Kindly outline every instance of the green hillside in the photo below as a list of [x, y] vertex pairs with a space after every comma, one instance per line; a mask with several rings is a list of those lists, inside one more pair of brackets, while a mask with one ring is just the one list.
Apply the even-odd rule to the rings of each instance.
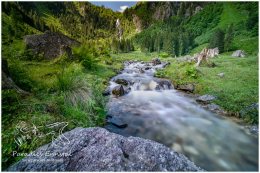
[[151, 52], [156, 51], [164, 51], [173, 56], [176, 56], [188, 54], [195, 51], [193, 49], [200, 51], [197, 47], [202, 48], [201, 45], [207, 46], [217, 29], [221, 29], [227, 37], [228, 28], [231, 28], [232, 32], [232, 39], [228, 46], [228, 51], [239, 49], [243, 49], [250, 54], [256, 54], [258, 51], [258, 44], [256, 40], [258, 40], [258, 20], [256, 16], [258, 16], [258, 4], [255, 2], [245, 3], [241, 2], [233, 3], [226, 3], [218, 2], [216, 3], [210, 3], [204, 6], [204, 9], [192, 16], [184, 16], [180, 14], [175, 15], [163, 22], [159, 21], [146, 29], [141, 33], [136, 35], [136, 42], [141, 46], [142, 50]]

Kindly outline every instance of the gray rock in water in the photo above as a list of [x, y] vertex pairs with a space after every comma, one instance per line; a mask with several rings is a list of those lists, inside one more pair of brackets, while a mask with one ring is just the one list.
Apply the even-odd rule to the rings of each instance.
[[159, 78], [154, 78], [154, 80], [157, 84], [158, 82], [159, 87], [165, 89], [172, 89], [172, 85], [170, 81], [171, 80]]
[[[128, 138], [109, 132], [102, 128], [77, 128], [62, 135], [52, 143], [42, 146], [34, 152], [34, 155], [28, 156], [17, 163], [8, 168], [7, 171], [203, 171], [202, 169], [196, 166], [183, 155], [173, 151], [161, 144], [148, 140], [136, 137], [128, 137]], [[63, 138], [68, 140], [59, 140], [59, 138]]]
[[167, 62], [163, 64], [162, 67], [163, 68], [164, 68], [170, 65], [170, 62]]
[[103, 96], [107, 96], [110, 95], [110, 88], [108, 86], [102, 93]]
[[234, 52], [233, 53], [231, 56], [234, 57], [245, 57], [245, 52], [242, 50], [237, 50]]
[[195, 100], [198, 102], [202, 103], [207, 104], [216, 99], [216, 97], [211, 95], [204, 95], [199, 97]]
[[128, 81], [124, 79], [119, 79], [121, 78], [117, 79], [116, 78], [115, 83], [127, 86], [128, 85]]
[[116, 127], [123, 128], [127, 127], [127, 124], [120, 119], [121, 118], [116, 117], [112, 117], [108, 119], [107, 122], [112, 124], [116, 126]]
[[193, 92], [195, 90], [195, 86], [192, 84], [184, 84], [182, 85], [178, 85], [177, 84], [176, 89], [188, 92]]
[[161, 64], [161, 62], [159, 58], [154, 58], [153, 60], [152, 58], [152, 63], [154, 66], [157, 65]]
[[121, 85], [119, 85], [115, 87], [112, 89], [112, 94], [116, 95], [117, 96], [121, 96], [125, 94], [126, 94], [126, 92], [123, 86]]

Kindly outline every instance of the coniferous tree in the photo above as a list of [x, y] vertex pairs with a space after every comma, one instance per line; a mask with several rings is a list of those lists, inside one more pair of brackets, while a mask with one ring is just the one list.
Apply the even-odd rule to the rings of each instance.
[[229, 51], [230, 50], [232, 41], [234, 36], [233, 25], [232, 23], [228, 28], [225, 36], [225, 46], [224, 44], [225, 51]]
[[220, 53], [222, 53], [224, 50], [224, 40], [225, 34], [221, 29], [217, 29], [214, 33], [211, 39], [209, 44], [209, 48], [214, 48], [218, 47]]
[[180, 50], [179, 39], [177, 38], [175, 38], [173, 42], [174, 44], [173, 43], [174, 47], [173, 50], [174, 48], [174, 55], [178, 57], [179, 55], [179, 48]]

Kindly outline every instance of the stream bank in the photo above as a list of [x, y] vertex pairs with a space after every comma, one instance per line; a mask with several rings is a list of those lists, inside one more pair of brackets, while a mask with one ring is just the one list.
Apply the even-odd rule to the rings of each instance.
[[[124, 63], [124, 68], [121, 73], [111, 79], [108, 91], [112, 94], [107, 105], [108, 114], [107, 118], [108, 124], [104, 127], [112, 132], [126, 136], [135, 136], [153, 140], [163, 144], [178, 152], [182, 153], [199, 166], [206, 170], [213, 171], [253, 171], [258, 170], [258, 139], [252, 136], [248, 135], [242, 127], [235, 123], [218, 115], [204, 109], [195, 100], [188, 98], [185, 94], [174, 89], [173, 85], [166, 79], [155, 78], [154, 74], [156, 70], [164, 68], [167, 64], [159, 61], [155, 59], [151, 62], [144, 62], [130, 61]], [[114, 90], [120, 91], [115, 94]]]

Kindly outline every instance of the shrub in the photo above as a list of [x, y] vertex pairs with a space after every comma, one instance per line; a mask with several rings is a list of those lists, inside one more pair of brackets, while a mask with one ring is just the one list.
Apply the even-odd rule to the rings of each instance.
[[162, 58], [166, 58], [169, 57], [169, 54], [167, 53], [161, 53], [158, 55]]
[[37, 83], [31, 79], [30, 75], [28, 73], [24, 68], [20, 62], [18, 61], [14, 61], [10, 63], [9, 64], [9, 68], [10, 74], [12, 78], [16, 85], [17, 85], [22, 89], [28, 91], [33, 91], [33, 89], [37, 88]]
[[91, 70], [96, 68], [96, 63], [98, 62], [98, 58], [97, 60], [94, 55], [96, 54], [94, 49], [91, 50], [91, 49], [83, 45], [84, 46], [78, 47], [73, 48], [73, 54], [76, 59], [80, 61], [83, 66], [87, 69]]
[[186, 75], [192, 78], [196, 79], [198, 77], [198, 73], [197, 69], [193, 66], [187, 66], [186, 69]]

